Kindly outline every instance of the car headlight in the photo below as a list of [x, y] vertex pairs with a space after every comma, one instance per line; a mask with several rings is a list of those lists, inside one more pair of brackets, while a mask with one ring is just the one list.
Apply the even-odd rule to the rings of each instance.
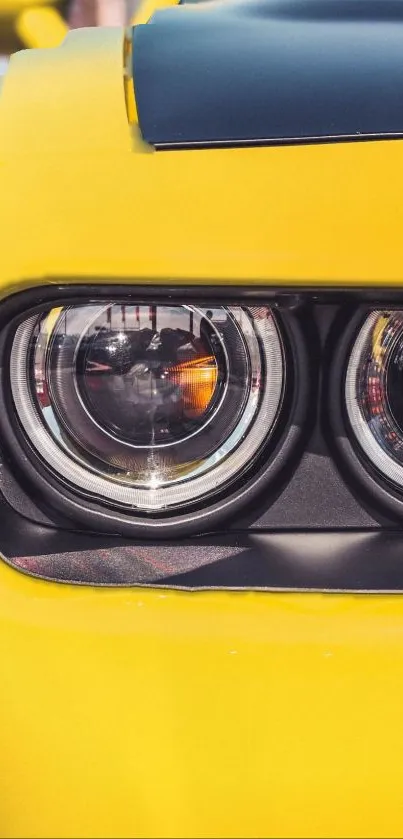
[[10, 383], [15, 412], [33, 452], [63, 487], [81, 496], [136, 517], [136, 513], [165, 515], [195, 504], [203, 504], [251, 471], [262, 447], [270, 440], [280, 416], [286, 379], [285, 352], [279, 326], [270, 308], [249, 306], [137, 305], [132, 302], [104, 301], [54, 308], [29, 317], [16, 330], [10, 353]]
[[368, 315], [358, 334], [349, 359], [346, 376], [345, 395], [348, 418], [357, 443], [364, 454], [382, 477], [399, 489], [403, 491], [403, 311], [385, 311], [377, 310]]

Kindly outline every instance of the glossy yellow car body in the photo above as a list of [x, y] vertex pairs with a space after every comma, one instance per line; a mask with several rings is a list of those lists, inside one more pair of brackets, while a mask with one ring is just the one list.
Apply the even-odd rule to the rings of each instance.
[[[2, 698], [0, 765], [3, 791], [0, 815], [0, 837], [400, 837], [402, 833], [401, 754], [403, 746], [403, 599], [399, 596], [239, 593], [181, 593], [134, 589], [102, 590], [43, 582], [26, 577], [2, 563], [0, 567], [0, 685]], [[403, 167], [403, 141], [275, 148], [154, 152], [142, 142], [134, 122], [130, 127], [122, 82], [122, 32], [110, 30], [72, 33], [60, 49], [20, 54], [13, 62], [0, 96], [0, 282], [2, 298], [17, 290], [56, 282], [98, 282], [215, 284], [402, 285], [401, 202]]]

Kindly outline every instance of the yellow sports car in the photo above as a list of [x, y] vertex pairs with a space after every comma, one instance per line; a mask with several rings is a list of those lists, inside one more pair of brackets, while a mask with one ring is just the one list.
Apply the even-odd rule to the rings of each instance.
[[1, 837], [402, 837], [401, 753], [403, 745], [403, 277], [402, 223], [403, 149], [403, 0], [203, 0], [199, 2], [148, 2], [130, 28], [76, 30], [56, 48], [22, 51], [12, 58], [0, 92], [0, 450], [0, 691]]

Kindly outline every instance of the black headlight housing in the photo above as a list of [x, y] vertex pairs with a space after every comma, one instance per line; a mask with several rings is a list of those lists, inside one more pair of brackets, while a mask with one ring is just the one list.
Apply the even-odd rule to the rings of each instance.
[[328, 402], [331, 408], [329, 415], [331, 439], [335, 447], [335, 452], [347, 481], [355, 485], [364, 502], [399, 526], [403, 525], [403, 401], [402, 361], [403, 345], [403, 305], [395, 297], [381, 305], [364, 304], [357, 307], [346, 324], [336, 344], [330, 369]]
[[[403, 301], [398, 293], [304, 289], [246, 289], [103, 285], [54, 285], [11, 296], [0, 305], [1, 391], [4, 411], [0, 414], [3, 554], [15, 566], [48, 579], [91, 584], [171, 586], [189, 588], [251, 588], [371, 591], [403, 590], [400, 556], [403, 533], [403, 491], [367, 454], [352, 420], [348, 392], [366, 421], [379, 408], [370, 395], [373, 389], [372, 344], [365, 343], [366, 364], [357, 348], [363, 328], [374, 323], [392, 362], [377, 370], [375, 391], [384, 382], [384, 408], [399, 426], [400, 322]], [[238, 458], [244, 444], [253, 445], [251, 453], [220, 482], [220, 466], [227, 467], [234, 452]], [[94, 481], [108, 481], [110, 495], [74, 481], [77, 467]], [[383, 446], [393, 446], [388, 425], [382, 420]], [[127, 492], [151, 499], [151, 504], [123, 500]], [[192, 481], [211, 480], [205, 491], [192, 493]], [[260, 424], [264, 404], [272, 410]], [[171, 500], [168, 489], [182, 492]], [[52, 459], [54, 451], [66, 467]], [[225, 450], [229, 438], [235, 445]]]
[[45, 294], [39, 305], [29, 306], [27, 297], [21, 294], [22, 309], [2, 333], [3, 360], [1, 384], [5, 408], [0, 425], [8, 456], [35, 497], [77, 525], [100, 531], [147, 538], [206, 532], [231, 518], [265, 492], [266, 498], [275, 497], [291, 461], [300, 455], [309, 404], [309, 384], [306, 342], [299, 321], [291, 314], [282, 314], [268, 302], [226, 299], [180, 297], [180, 289], [171, 297], [137, 288], [99, 287], [93, 289], [72, 287]]

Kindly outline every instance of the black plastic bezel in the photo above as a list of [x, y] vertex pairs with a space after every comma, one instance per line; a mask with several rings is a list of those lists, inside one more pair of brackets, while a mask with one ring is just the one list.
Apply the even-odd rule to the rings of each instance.
[[[241, 289], [213, 289], [205, 288], [189, 290], [179, 286], [174, 288], [100, 284], [98, 285], [45, 287], [13, 295], [0, 306], [0, 341], [2, 356], [0, 387], [4, 408], [0, 415], [0, 429], [6, 454], [18, 479], [29, 486], [31, 495], [68, 520], [92, 531], [112, 533], [139, 538], [167, 538], [192, 533], [207, 533], [248, 506], [263, 492], [276, 493], [290, 463], [298, 461], [306, 434], [312, 389], [315, 385], [310, 374], [306, 336], [301, 325], [297, 302], [292, 294], [281, 297], [259, 290], [257, 295], [244, 294]], [[205, 505], [192, 505], [188, 511], [163, 517], [131, 515], [122, 511], [118, 511], [69, 489], [51, 472], [31, 446], [16, 417], [9, 382], [9, 355], [12, 338], [19, 323], [49, 306], [111, 299], [149, 301], [165, 304], [183, 301], [205, 302], [213, 299], [228, 303], [249, 304], [257, 299], [274, 308], [281, 303], [283, 310], [278, 316], [280, 329], [294, 373], [292, 389], [288, 388], [285, 399], [286, 418], [283, 427], [278, 423], [277, 438], [269, 443], [271, 456], [268, 462], [268, 448], [261, 452], [251, 473], [245, 475], [214, 499], [205, 501]]]

